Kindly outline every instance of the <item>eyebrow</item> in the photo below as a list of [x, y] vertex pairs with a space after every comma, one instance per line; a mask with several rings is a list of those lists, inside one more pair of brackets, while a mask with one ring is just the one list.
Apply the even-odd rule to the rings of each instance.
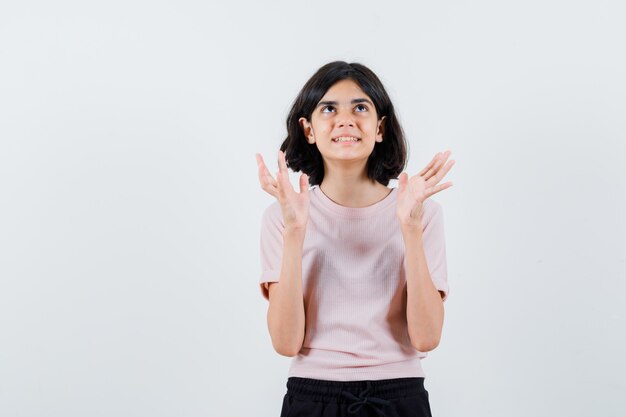
[[[365, 98], [356, 98], [351, 101], [351, 104], [366, 103], [370, 103], [368, 104], [373, 105], [373, 103], [369, 100]], [[326, 105], [336, 105], [339, 103], [336, 101], [320, 101], [316, 107], [318, 107]]]

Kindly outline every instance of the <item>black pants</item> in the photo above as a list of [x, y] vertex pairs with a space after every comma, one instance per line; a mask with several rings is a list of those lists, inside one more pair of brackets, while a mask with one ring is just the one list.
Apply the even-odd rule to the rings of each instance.
[[280, 417], [432, 417], [427, 391], [424, 386], [424, 378], [401, 378], [381, 380], [355, 381], [332, 381], [294, 377], [289, 377], [287, 383], [287, 392], [284, 397]]

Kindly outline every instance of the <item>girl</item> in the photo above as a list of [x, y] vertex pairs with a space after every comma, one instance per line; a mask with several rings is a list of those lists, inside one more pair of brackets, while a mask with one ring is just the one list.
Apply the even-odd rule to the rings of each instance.
[[[287, 391], [283, 399], [281, 417], [432, 416], [420, 360], [440, 343], [444, 314], [443, 302], [448, 294], [444, 232], [441, 205], [429, 197], [451, 186], [451, 182], [439, 184], [455, 162], [447, 160], [451, 152], [438, 153], [420, 173], [410, 178], [403, 170], [407, 161], [407, 145], [392, 104], [380, 80], [370, 69], [358, 63], [332, 62], [321, 67], [306, 83], [295, 100], [287, 119], [288, 136], [280, 147], [276, 180], [271, 176], [260, 154], [256, 154], [260, 185], [278, 201], [264, 209], [261, 231], [261, 292], [269, 302], [267, 321], [273, 347], [281, 355], [293, 357], [287, 380]], [[297, 193], [289, 183], [288, 168], [301, 173]], [[388, 188], [389, 179], [398, 180], [398, 188]]]

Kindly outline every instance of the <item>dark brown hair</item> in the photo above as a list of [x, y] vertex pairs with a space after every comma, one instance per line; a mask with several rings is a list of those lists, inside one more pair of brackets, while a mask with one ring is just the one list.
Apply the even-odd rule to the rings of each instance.
[[310, 121], [314, 109], [330, 87], [339, 81], [350, 78], [373, 100], [378, 120], [385, 116], [383, 142], [377, 142], [367, 162], [367, 174], [370, 179], [375, 180], [384, 185], [388, 185], [390, 179], [396, 179], [406, 166], [407, 160], [407, 144], [403, 131], [395, 114], [393, 105], [379, 78], [370, 69], [359, 63], [349, 63], [342, 61], [335, 61], [322, 66], [306, 83], [295, 99], [286, 121], [287, 129], [287, 137], [279, 147], [285, 154], [287, 166], [295, 172], [302, 172], [308, 175], [310, 185], [320, 184], [324, 176], [323, 158], [316, 145], [308, 143], [298, 119], [304, 117]]

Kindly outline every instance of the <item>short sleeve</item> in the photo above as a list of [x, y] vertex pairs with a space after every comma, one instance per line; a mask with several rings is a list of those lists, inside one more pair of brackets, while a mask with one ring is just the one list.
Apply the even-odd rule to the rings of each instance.
[[279, 204], [275, 202], [264, 210], [261, 222], [260, 239], [260, 255], [261, 271], [259, 283], [261, 292], [264, 297], [269, 301], [269, 294], [267, 284], [269, 282], [278, 282], [282, 263], [283, 243], [283, 236], [284, 226], [281, 209]]
[[[432, 281], [437, 289], [444, 292], [442, 300], [445, 302], [449, 294], [449, 288], [447, 278], [447, 265], [444, 228], [443, 210], [441, 204], [436, 201], [428, 198], [424, 204], [424, 212], [422, 222], [424, 227], [423, 232], [423, 239], [425, 255]], [[425, 210], [427, 202], [429, 210]]]

